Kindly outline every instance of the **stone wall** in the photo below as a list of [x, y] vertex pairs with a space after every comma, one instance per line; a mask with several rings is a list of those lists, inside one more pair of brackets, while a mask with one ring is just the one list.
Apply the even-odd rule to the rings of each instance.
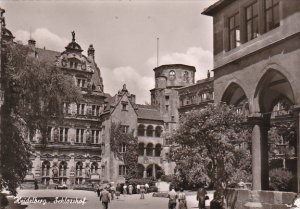
[[243, 189], [227, 189], [226, 192], [227, 209], [252, 209], [256, 208], [267, 209], [284, 209], [288, 208], [286, 204], [292, 204], [294, 199], [295, 198], [297, 194], [296, 193], [288, 192], [271, 191], [253, 190], [254, 191]]

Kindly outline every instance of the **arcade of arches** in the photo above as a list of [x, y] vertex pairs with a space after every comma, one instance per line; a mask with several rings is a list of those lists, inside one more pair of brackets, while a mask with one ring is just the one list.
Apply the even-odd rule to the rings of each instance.
[[[296, 109], [293, 89], [288, 79], [278, 70], [272, 69], [268, 69], [260, 79], [255, 87], [255, 91], [251, 92], [250, 89], [247, 93], [244, 88], [237, 82], [232, 82], [225, 90], [222, 95], [223, 95], [221, 101], [239, 107], [238, 110], [243, 112], [248, 115], [248, 123], [252, 125], [252, 175], [256, 177], [253, 179], [253, 190], [265, 190], [269, 188], [269, 167], [268, 144], [268, 131], [271, 125], [271, 121], [279, 115], [283, 118], [288, 117], [299, 124], [299, 108]], [[296, 191], [300, 191], [299, 175], [300, 173], [300, 164], [298, 159], [297, 164], [298, 187]], [[299, 140], [299, 129], [298, 131], [298, 142]], [[297, 146], [299, 149], [299, 142]], [[297, 155], [299, 157], [299, 151]]]
[[161, 167], [159, 165], [155, 164], [147, 164], [149, 165], [138, 164], [138, 174], [140, 178], [145, 178], [150, 177], [157, 178], [157, 179], [161, 177], [163, 175], [163, 171]]

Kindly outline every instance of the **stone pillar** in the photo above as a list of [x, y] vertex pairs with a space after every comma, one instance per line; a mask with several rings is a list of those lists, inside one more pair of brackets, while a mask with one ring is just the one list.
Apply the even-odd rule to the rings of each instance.
[[155, 179], [156, 177], [156, 171], [155, 164], [151, 165], [153, 166], [152, 171], [152, 175]]
[[146, 147], [144, 147], [144, 156], [146, 156], [146, 151], [147, 151]]
[[152, 156], [155, 156], [155, 147], [153, 147], [152, 154]]
[[297, 161], [297, 192], [299, 195], [300, 191], [300, 159], [299, 161], [300, 157], [300, 105], [297, 105], [293, 107], [293, 109], [294, 115], [296, 119], [296, 123], [297, 139], [297, 145], [296, 149]]
[[249, 122], [253, 125], [252, 136], [252, 177], [253, 175], [252, 186], [253, 190], [267, 190], [268, 188], [269, 182], [269, 178], [268, 171], [269, 173], [268, 158], [268, 125], [263, 117], [249, 117]]

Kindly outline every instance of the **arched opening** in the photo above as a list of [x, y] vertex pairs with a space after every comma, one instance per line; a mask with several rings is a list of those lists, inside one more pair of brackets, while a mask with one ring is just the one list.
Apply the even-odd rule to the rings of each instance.
[[83, 173], [83, 163], [79, 161], [79, 162], [76, 163], [76, 175], [75, 182], [76, 184], [80, 184], [82, 183]]
[[[294, 104], [294, 95], [289, 81], [283, 74], [278, 71], [273, 69], [269, 69], [260, 80], [255, 91], [254, 100], [258, 106], [262, 117], [260, 124], [256, 124], [253, 129], [252, 138], [252, 151], [254, 156], [260, 156], [253, 160], [253, 175], [261, 175], [261, 178], [254, 178], [253, 182], [254, 186], [254, 189], [274, 189], [283, 191], [281, 188], [276, 188], [276, 181], [274, 181], [276, 173], [273, 169], [281, 169], [295, 176], [297, 172], [296, 169], [297, 165], [295, 151], [295, 143], [297, 138], [296, 134], [292, 135], [290, 134], [291, 132], [296, 133], [295, 124], [295, 118], [290, 113], [291, 108]], [[290, 168], [282, 163], [283, 159], [284, 161], [288, 153], [289, 157]], [[290, 187], [284, 191], [298, 191], [297, 188]], [[292, 177], [290, 180], [290, 185], [292, 185]]]
[[138, 164], [138, 169], [137, 167], [138, 172], [137, 176], [138, 174], [138, 178], [143, 178], [144, 176], [143, 177], [145, 168], [142, 164]]
[[151, 143], [147, 144], [146, 151], [146, 155], [149, 156], [153, 156], [153, 145], [154, 144]]
[[155, 155], [156, 157], [160, 157], [162, 148], [162, 145], [161, 144], [157, 144], [155, 147]]
[[91, 174], [98, 174], [98, 163], [97, 162], [93, 162], [91, 165]]
[[148, 137], [153, 137], [153, 126], [151, 125], [149, 125], [148, 124], [146, 133]]
[[162, 127], [161, 126], [157, 126], [155, 129], [155, 137], [161, 137], [162, 131]]
[[164, 173], [162, 169], [159, 165], [155, 164], [152, 164], [148, 165], [146, 169], [147, 177], [161, 178], [161, 177]]
[[138, 127], [138, 136], [145, 136], [145, 126], [142, 124], [141, 123]]
[[223, 95], [221, 101], [224, 102], [229, 105], [235, 105], [233, 106], [237, 107], [237, 111], [243, 113], [247, 115], [249, 114], [249, 106], [248, 99], [244, 91], [241, 87], [241, 86], [235, 83], [231, 83], [226, 90]]
[[138, 154], [139, 156], [143, 156], [144, 154], [144, 149], [145, 149], [144, 145], [145, 147], [144, 143], [139, 143], [138, 148]]
[[59, 165], [59, 180], [60, 184], [66, 183], [67, 177], [67, 163], [64, 161], [62, 161]]
[[47, 185], [49, 184], [50, 176], [50, 162], [46, 160], [42, 163], [42, 183]]

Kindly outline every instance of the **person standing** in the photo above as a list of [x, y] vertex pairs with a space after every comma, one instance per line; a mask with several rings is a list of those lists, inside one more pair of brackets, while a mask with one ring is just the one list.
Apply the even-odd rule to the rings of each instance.
[[133, 186], [131, 184], [128, 186], [129, 194], [130, 195], [132, 195], [133, 190]]
[[140, 185], [139, 184], [136, 186], [137, 190], [137, 194], [140, 194]]
[[140, 185], [140, 191], [141, 195], [140, 199], [145, 199], [144, 195], [145, 193], [145, 185], [141, 184], [143, 185]]
[[125, 196], [127, 193], [127, 186], [128, 185], [124, 184], [123, 189], [123, 195]]
[[168, 208], [171, 209], [175, 209], [176, 207], [176, 201], [177, 197], [178, 197], [176, 192], [175, 191], [173, 187], [170, 192], [168, 194], [169, 201], [168, 204]]
[[114, 198], [116, 191], [116, 187], [115, 189], [114, 185], [111, 185], [110, 190], [111, 195], [111, 199], [114, 200]]
[[116, 191], [116, 199], [119, 199], [119, 197], [121, 193], [121, 185], [119, 184], [117, 184]]
[[145, 193], [148, 193], [149, 188], [149, 184], [147, 182], [145, 185]]
[[198, 207], [199, 205], [199, 209], [205, 209], [205, 203], [207, 191], [206, 192], [205, 188], [199, 188], [198, 192], [197, 193], [197, 201], [199, 202]]
[[98, 183], [97, 187], [97, 191], [96, 189], [97, 195], [99, 198], [100, 196], [100, 185]]
[[178, 196], [178, 202], [179, 204], [178, 209], [187, 209], [187, 205], [186, 196], [184, 192], [182, 191], [184, 191], [183, 188], [181, 188], [179, 193]]
[[100, 197], [100, 201], [102, 201], [103, 209], [108, 209], [108, 204], [110, 201], [109, 193], [106, 189], [105, 187], [101, 192]]

